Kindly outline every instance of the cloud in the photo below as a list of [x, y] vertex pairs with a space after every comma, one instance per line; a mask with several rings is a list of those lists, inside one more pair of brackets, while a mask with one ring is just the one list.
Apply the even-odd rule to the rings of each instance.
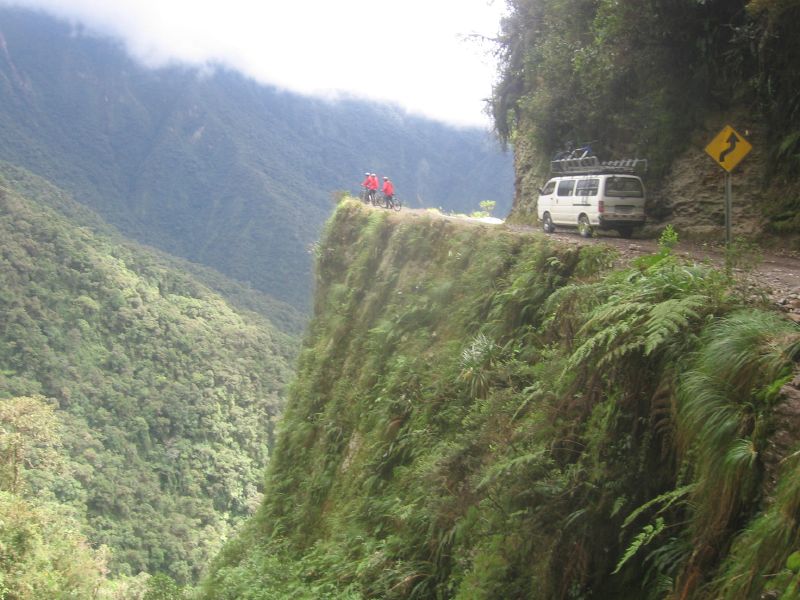
[[4, 3], [40, 9], [96, 32], [121, 39], [132, 56], [147, 66], [156, 67], [178, 62], [200, 66], [215, 62], [238, 70], [258, 81], [303, 93], [328, 96], [342, 93], [359, 97], [395, 102], [408, 110], [455, 124], [488, 126], [488, 118], [482, 114], [483, 98], [490, 96], [495, 68], [490, 57], [490, 45], [464, 41], [472, 33], [495, 37], [503, 8], [501, 0], [406, 0], [402, 2], [382, 0], [294, 0], [290, 2], [235, 0], [15, 0]]

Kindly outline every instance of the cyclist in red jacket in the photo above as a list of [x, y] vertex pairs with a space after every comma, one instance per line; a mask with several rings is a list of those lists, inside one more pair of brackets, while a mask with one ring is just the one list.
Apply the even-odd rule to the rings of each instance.
[[364, 190], [362, 194], [362, 200], [367, 204], [370, 200], [370, 192], [371, 174], [368, 172], [366, 172], [364, 181], [361, 184], [361, 186]]
[[371, 173], [369, 180], [368, 188], [370, 192], [370, 200], [375, 204], [376, 194], [379, 187], [378, 177], [375, 173]]
[[384, 181], [382, 191], [384, 195], [384, 199], [387, 203], [387, 204], [393, 201], [394, 193], [394, 187], [392, 183], [388, 177], [384, 175], [383, 179]]

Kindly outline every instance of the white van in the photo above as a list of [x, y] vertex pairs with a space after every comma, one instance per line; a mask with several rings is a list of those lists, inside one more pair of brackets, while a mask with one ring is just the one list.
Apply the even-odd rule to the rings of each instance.
[[557, 226], [565, 226], [576, 227], [582, 236], [590, 237], [595, 227], [601, 229], [615, 229], [623, 238], [630, 238], [636, 227], [641, 227], [645, 222], [645, 191], [641, 178], [635, 175], [619, 174], [592, 174], [588, 175], [558, 176], [550, 179], [540, 191], [537, 208], [537, 214], [545, 232], [552, 233]]

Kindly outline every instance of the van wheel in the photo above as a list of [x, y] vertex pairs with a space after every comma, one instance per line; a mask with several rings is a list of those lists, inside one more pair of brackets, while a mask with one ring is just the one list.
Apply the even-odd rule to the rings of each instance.
[[633, 232], [633, 227], [629, 226], [621, 226], [618, 228], [618, 232], [621, 238], [628, 239], [632, 238]]
[[555, 231], [555, 227], [552, 221], [551, 217], [549, 213], [544, 213], [542, 221], [542, 225], [544, 233], [552, 233]]
[[587, 216], [582, 214], [578, 220], [578, 231], [582, 237], [589, 238], [592, 236], [592, 228], [590, 224]]

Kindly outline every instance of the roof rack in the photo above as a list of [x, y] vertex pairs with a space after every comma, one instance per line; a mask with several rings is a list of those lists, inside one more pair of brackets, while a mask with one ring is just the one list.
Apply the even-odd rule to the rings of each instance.
[[602, 162], [595, 156], [581, 158], [570, 158], [551, 161], [551, 172], [556, 175], [603, 174], [619, 173], [636, 174], [644, 174], [647, 170], [648, 159], [633, 158]]

